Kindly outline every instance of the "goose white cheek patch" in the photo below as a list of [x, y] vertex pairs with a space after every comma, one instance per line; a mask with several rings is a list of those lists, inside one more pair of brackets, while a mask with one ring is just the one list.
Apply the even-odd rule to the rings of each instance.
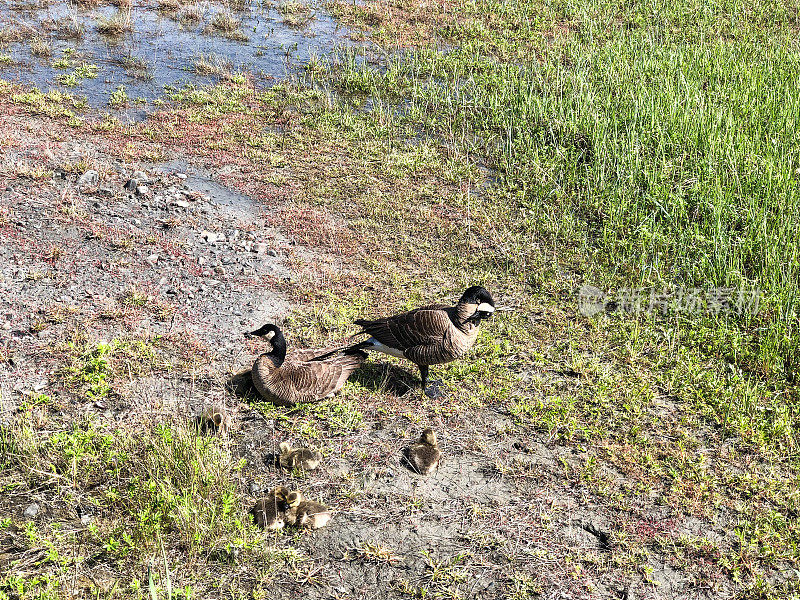
[[491, 305], [487, 303], [482, 303], [478, 306], [477, 310], [478, 312], [482, 312], [493, 313], [496, 309]]

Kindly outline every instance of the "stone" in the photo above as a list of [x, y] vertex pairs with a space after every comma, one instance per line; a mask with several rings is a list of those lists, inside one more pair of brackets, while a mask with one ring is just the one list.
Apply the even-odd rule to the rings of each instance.
[[150, 191], [148, 186], [144, 185], [141, 185], [137, 186], [136, 191], [137, 195], [144, 196], [149, 195]]
[[23, 514], [26, 518], [33, 519], [39, 514], [40, 510], [40, 505], [37, 503], [32, 503], [24, 510]]
[[149, 264], [153, 265], [153, 266], [158, 262], [159, 256], [158, 254], [153, 254], [149, 256], [148, 256], [146, 260]]
[[78, 187], [91, 187], [97, 185], [99, 179], [99, 175], [96, 170], [90, 169], [85, 172], [78, 180], [77, 183]]

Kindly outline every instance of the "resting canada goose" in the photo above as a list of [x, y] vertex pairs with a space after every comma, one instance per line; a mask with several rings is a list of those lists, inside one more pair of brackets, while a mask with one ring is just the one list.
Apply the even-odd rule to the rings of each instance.
[[434, 471], [438, 465], [441, 455], [435, 432], [430, 428], [426, 428], [422, 433], [418, 441], [410, 446], [407, 450], [406, 457], [409, 463], [418, 474], [427, 475]]
[[291, 470], [295, 468], [299, 468], [306, 472], [317, 468], [322, 458], [321, 452], [305, 448], [299, 448], [293, 449], [288, 442], [283, 442], [279, 445], [280, 451], [280, 465], [284, 468]]
[[330, 509], [324, 504], [308, 500], [306, 500], [300, 491], [293, 491], [288, 494], [287, 499], [288, 508], [286, 512], [286, 522], [291, 525], [309, 527], [313, 529], [317, 529], [325, 526], [330, 520], [332, 515]]
[[351, 373], [357, 369], [367, 357], [366, 353], [354, 347], [329, 352], [329, 349], [294, 349], [287, 354], [286, 341], [280, 329], [275, 324], [267, 324], [247, 336], [267, 336], [271, 333], [272, 350], [259, 356], [253, 367], [251, 376], [254, 386], [263, 397], [278, 404], [291, 406], [298, 403], [315, 401], [332, 395], [343, 387]]
[[283, 486], [279, 486], [274, 489], [264, 498], [258, 501], [250, 511], [254, 518], [257, 525], [263, 529], [276, 530], [282, 528], [285, 524], [285, 513], [288, 506], [286, 499], [289, 494], [289, 490]]
[[488, 291], [480, 286], [472, 286], [465, 291], [455, 306], [433, 305], [423, 307], [393, 316], [371, 320], [359, 319], [354, 322], [362, 328], [361, 333], [369, 334], [371, 338], [350, 348], [353, 349], [372, 349], [397, 357], [405, 358], [417, 364], [421, 373], [422, 391], [426, 391], [429, 366], [449, 362], [465, 354], [475, 342], [482, 320], [491, 316], [495, 309], [494, 302]]

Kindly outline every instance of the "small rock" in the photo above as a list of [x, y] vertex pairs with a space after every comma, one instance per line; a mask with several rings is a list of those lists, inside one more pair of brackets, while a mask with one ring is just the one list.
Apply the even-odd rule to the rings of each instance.
[[98, 171], [91, 169], [88, 170], [79, 178], [77, 183], [78, 187], [91, 187], [97, 185], [99, 178]]
[[147, 174], [139, 170], [137, 170], [132, 174], [131, 179], [136, 181], [138, 183], [144, 183], [149, 181]]
[[184, 173], [176, 173], [175, 175], [178, 179], [183, 180], [187, 179], [187, 175]]
[[253, 245], [252, 250], [253, 252], [261, 254], [267, 251], [267, 246], [264, 242], [260, 242]]
[[23, 515], [27, 518], [32, 519], [36, 517], [40, 511], [40, 505], [37, 503], [32, 503], [25, 509]]
[[149, 195], [150, 191], [148, 186], [144, 185], [141, 185], [137, 186], [136, 191], [137, 195], [144, 196]]
[[278, 255], [276, 251], [272, 249], [271, 249], [267, 251], [267, 255], [268, 255], [272, 257], [277, 257]]
[[129, 191], [130, 192], [134, 192], [136, 189], [138, 184], [136, 180], [132, 179], [129, 179], [123, 186], [125, 190]]
[[153, 254], [149, 256], [148, 256], [146, 260], [149, 264], [153, 265], [153, 266], [158, 262], [159, 256], [158, 254]]
[[176, 200], [172, 203], [176, 206], [184, 208], [188, 208], [190, 204], [187, 201], [183, 200]]

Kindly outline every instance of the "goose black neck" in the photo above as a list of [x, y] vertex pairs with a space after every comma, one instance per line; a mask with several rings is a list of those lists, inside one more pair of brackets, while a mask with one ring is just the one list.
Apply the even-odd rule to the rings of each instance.
[[285, 360], [287, 348], [285, 338], [280, 330], [276, 330], [270, 341], [273, 349], [265, 355], [272, 361], [276, 368], [281, 366]]

